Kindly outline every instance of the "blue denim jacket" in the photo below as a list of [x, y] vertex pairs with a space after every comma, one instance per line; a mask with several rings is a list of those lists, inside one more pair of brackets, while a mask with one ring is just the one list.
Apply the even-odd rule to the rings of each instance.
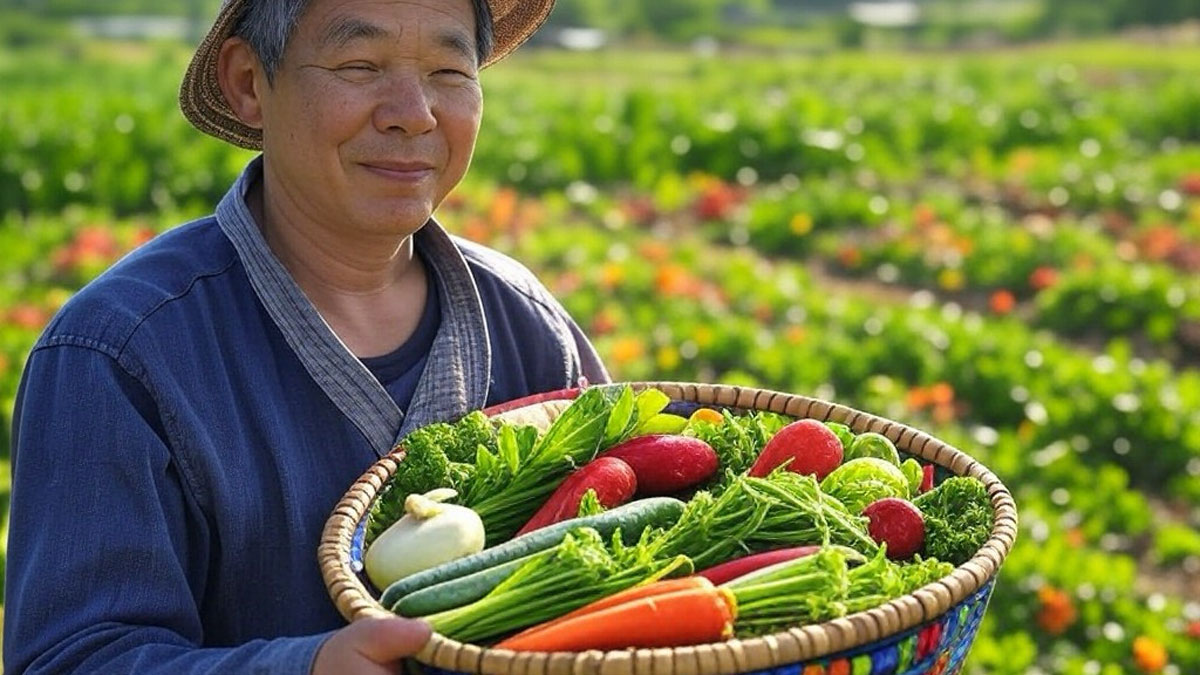
[[175, 228], [131, 254], [78, 293], [51, 322], [29, 357], [14, 415], [13, 479], [3, 647], [6, 672], [306, 673], [321, 642], [343, 622], [326, 594], [315, 559], [321, 528], [338, 499], [364, 469], [413, 427], [523, 395], [574, 385], [580, 376], [606, 382], [604, 368], [574, 322], [527, 269], [494, 251], [450, 237], [432, 220], [414, 239], [432, 269], [442, 307], [442, 321], [408, 410], [401, 412], [381, 385], [334, 335], [267, 248], [244, 202], [245, 191], [262, 173], [256, 158], [210, 217]]

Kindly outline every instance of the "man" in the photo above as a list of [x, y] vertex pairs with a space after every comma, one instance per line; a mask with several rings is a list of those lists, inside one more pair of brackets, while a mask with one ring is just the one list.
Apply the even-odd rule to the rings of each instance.
[[390, 673], [428, 639], [426, 624], [397, 618], [344, 625], [324, 589], [316, 561], [320, 530], [337, 500], [359, 474], [412, 428], [531, 393], [608, 379], [602, 365], [572, 319], [526, 269], [492, 251], [448, 236], [430, 215], [467, 170], [483, 106], [477, 71], [513, 50], [543, 22], [553, 0], [228, 0], [187, 72], [180, 99], [185, 115], [202, 130], [239, 145], [261, 150], [210, 217], [175, 228], [127, 257], [75, 296], [47, 328], [30, 356], [16, 405], [4, 647], [6, 672], [199, 672]]

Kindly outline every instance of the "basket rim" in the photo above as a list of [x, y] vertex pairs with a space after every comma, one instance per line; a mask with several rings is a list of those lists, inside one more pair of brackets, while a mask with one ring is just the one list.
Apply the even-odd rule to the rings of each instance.
[[[819, 624], [800, 626], [767, 636], [685, 647], [576, 652], [517, 652], [462, 643], [436, 633], [415, 657], [420, 662], [450, 671], [512, 675], [629, 675], [633, 673], [720, 675], [760, 670], [819, 658], [869, 644], [932, 621], [971, 596], [994, 578], [1017, 537], [1017, 509], [1012, 495], [996, 475], [978, 461], [958, 449], [913, 427], [830, 401], [765, 389], [735, 385], [661, 381], [603, 383], [594, 386], [630, 385], [635, 391], [656, 387], [675, 400], [747, 411], [770, 411], [794, 417], [844, 423], [856, 433], [874, 431], [890, 438], [902, 451], [942, 467], [957, 475], [973, 476], [983, 482], [993, 503], [994, 523], [989, 538], [974, 556], [944, 577], [882, 605]], [[404, 451], [398, 448], [369, 467], [344, 495], [327, 520], [318, 551], [318, 561], [328, 591], [340, 613], [348, 620], [393, 615], [370, 594], [348, 563], [352, 535], [384, 482], [394, 473]], [[533, 406], [556, 400], [550, 393], [531, 396]]]

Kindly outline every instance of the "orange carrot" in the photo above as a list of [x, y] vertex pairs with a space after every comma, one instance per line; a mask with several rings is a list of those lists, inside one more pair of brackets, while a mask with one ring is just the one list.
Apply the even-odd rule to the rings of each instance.
[[629, 647], [672, 647], [727, 640], [732, 634], [732, 623], [736, 615], [736, 603], [730, 591], [721, 588], [705, 587], [678, 591], [636, 599], [561, 621], [502, 641], [495, 647], [520, 651], [580, 651], [592, 649], [621, 649]]
[[522, 640], [537, 632], [541, 631], [571, 619], [632, 601], [686, 590], [710, 589], [715, 586], [709, 579], [697, 576], [690, 576], [682, 578], [659, 581], [632, 587], [595, 601], [560, 617], [531, 627], [509, 638]]

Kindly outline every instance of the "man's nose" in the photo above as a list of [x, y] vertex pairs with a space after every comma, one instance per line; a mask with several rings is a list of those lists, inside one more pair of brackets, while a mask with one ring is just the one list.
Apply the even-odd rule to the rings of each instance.
[[411, 136], [424, 134], [435, 128], [437, 123], [433, 110], [435, 104], [433, 91], [418, 74], [397, 74], [390, 78], [387, 86], [374, 112], [374, 123], [382, 133], [398, 132]]

